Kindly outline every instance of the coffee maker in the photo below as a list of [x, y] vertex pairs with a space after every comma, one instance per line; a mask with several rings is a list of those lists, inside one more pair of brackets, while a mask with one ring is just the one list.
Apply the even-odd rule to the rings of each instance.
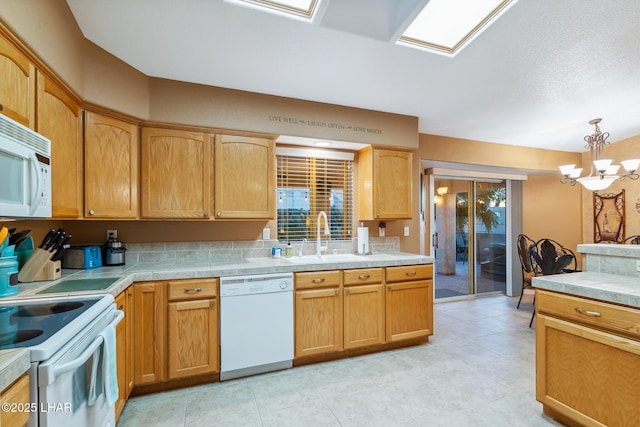
[[126, 249], [123, 242], [117, 240], [115, 236], [111, 236], [105, 243], [102, 247], [103, 257], [103, 266], [118, 266], [125, 265], [125, 255]]

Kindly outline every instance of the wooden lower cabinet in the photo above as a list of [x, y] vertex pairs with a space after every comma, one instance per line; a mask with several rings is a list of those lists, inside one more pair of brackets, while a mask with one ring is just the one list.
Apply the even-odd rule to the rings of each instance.
[[[0, 402], [2, 405], [7, 404], [28, 404], [30, 401], [29, 378], [27, 374], [24, 374], [7, 388], [0, 393]], [[19, 427], [26, 426], [31, 413], [27, 411], [8, 411], [2, 410], [0, 413], [0, 426], [7, 427]]]
[[[536, 297], [536, 399], [543, 403], [545, 412], [566, 424], [590, 426], [640, 426], [640, 337], [638, 330], [640, 323], [640, 311], [604, 303], [538, 290]], [[635, 313], [635, 322], [631, 316]]]
[[343, 349], [342, 298], [340, 270], [330, 271], [295, 273], [295, 280], [295, 358], [317, 354], [339, 351]]
[[344, 270], [344, 289], [343, 293], [344, 315], [344, 348], [347, 349], [385, 343], [385, 307], [383, 282], [384, 272], [383, 267], [373, 269]]
[[135, 386], [163, 382], [166, 378], [166, 303], [166, 282], [144, 282], [134, 284], [134, 342], [135, 350], [134, 373], [134, 382]]
[[215, 278], [208, 279], [190, 279], [150, 282], [142, 282], [134, 284], [134, 319], [135, 352], [134, 377], [136, 386], [144, 386], [187, 377], [219, 372], [219, 350], [218, 311], [217, 297], [219, 280]]
[[415, 265], [413, 266], [391, 267], [386, 268], [386, 341], [388, 342], [412, 338], [427, 337], [433, 334], [433, 265]]
[[116, 421], [120, 415], [133, 388], [133, 373], [134, 369], [133, 362], [133, 343], [132, 339], [133, 329], [133, 287], [130, 287], [122, 292], [116, 297], [115, 302], [118, 309], [123, 311], [125, 315], [123, 319], [116, 328], [116, 357], [117, 375], [119, 394], [116, 404]]
[[[207, 280], [190, 280], [169, 282], [169, 289], [170, 301], [168, 305], [168, 378], [173, 379], [219, 371], [218, 342], [218, 306], [216, 298], [218, 283], [218, 279]], [[214, 295], [211, 299], [200, 294]], [[176, 295], [175, 300], [171, 301], [171, 295]], [[182, 301], [177, 299], [187, 299]]]

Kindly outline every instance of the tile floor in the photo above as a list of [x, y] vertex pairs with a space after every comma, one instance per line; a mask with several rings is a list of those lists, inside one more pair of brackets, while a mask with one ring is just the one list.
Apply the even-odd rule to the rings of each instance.
[[133, 398], [128, 401], [117, 427], [142, 426], [343, 426], [492, 426], [560, 426], [542, 413], [542, 407], [535, 399], [535, 328], [528, 328], [532, 307], [527, 294], [520, 309], [516, 310], [517, 298], [498, 296], [436, 304], [434, 310], [435, 335], [424, 345], [296, 368], [284, 371]]

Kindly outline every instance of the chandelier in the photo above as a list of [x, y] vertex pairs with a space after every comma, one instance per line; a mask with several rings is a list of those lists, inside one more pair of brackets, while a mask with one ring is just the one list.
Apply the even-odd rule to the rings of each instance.
[[578, 182], [584, 186], [587, 190], [594, 191], [602, 190], [608, 188], [612, 183], [618, 179], [628, 178], [636, 180], [640, 177], [635, 172], [640, 164], [640, 159], [633, 159], [625, 160], [620, 162], [627, 173], [617, 174], [621, 165], [612, 165], [612, 159], [603, 159], [604, 146], [611, 144], [606, 140], [609, 136], [609, 132], [602, 132], [597, 124], [601, 122], [601, 118], [597, 118], [588, 122], [595, 126], [595, 132], [591, 135], [585, 136], [586, 146], [589, 150], [590, 154], [591, 164], [590, 172], [588, 176], [581, 177], [582, 168], [575, 168], [575, 164], [572, 164], [559, 166], [562, 176], [561, 183], [569, 183], [573, 186]]

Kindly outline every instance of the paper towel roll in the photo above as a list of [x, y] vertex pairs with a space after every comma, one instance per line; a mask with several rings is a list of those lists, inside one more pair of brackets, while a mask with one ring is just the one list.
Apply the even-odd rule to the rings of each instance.
[[368, 227], [358, 227], [357, 232], [357, 253], [363, 255], [369, 253], [369, 246], [368, 239], [369, 235], [368, 231]]

